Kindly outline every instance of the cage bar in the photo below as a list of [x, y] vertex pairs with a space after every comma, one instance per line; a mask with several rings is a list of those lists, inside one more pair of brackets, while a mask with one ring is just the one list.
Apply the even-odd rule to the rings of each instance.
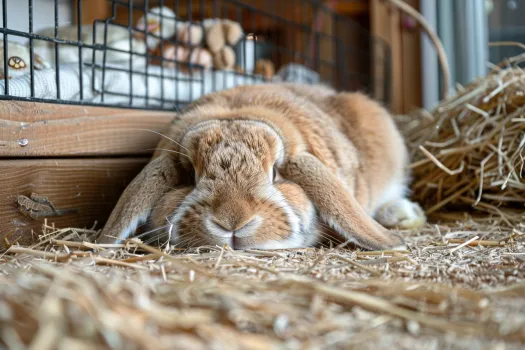
[[[348, 18], [335, 12], [319, 0], [268, 1], [228, 0], [196, 1], [188, 0], [159, 1], [107, 0], [107, 16], [88, 19], [90, 24], [82, 23], [88, 1], [74, 0], [77, 8], [72, 15], [77, 24], [73, 36], [61, 36], [59, 0], [54, 1], [54, 14], [48, 26], [53, 29], [53, 35], [42, 35], [35, 26], [34, 16], [35, 0], [27, 0], [28, 32], [11, 27], [7, 20], [8, 11], [7, 0], [2, 0], [3, 21], [4, 67], [6, 74], [3, 80], [4, 92], [0, 99], [131, 108], [170, 110], [182, 108], [204, 94], [242, 84], [257, 84], [268, 79], [254, 71], [258, 61], [264, 58], [274, 63], [278, 75], [268, 80], [294, 79], [300, 82], [317, 82], [330, 84], [338, 89], [372, 91], [378, 83], [385, 92], [384, 103], [388, 104], [391, 71], [389, 46]], [[227, 18], [241, 24], [245, 34], [233, 48], [236, 55], [235, 68], [229, 69], [207, 68], [189, 59], [195, 52], [195, 47], [202, 47], [206, 43], [189, 44], [181, 40], [181, 36], [162, 38], [166, 26], [186, 22], [199, 25], [205, 31], [202, 21], [209, 15], [213, 18]], [[19, 80], [9, 80], [9, 72], [7, 43], [10, 35], [26, 41], [30, 56], [27, 94], [12, 93], [11, 84], [16, 83], [18, 92]], [[54, 60], [52, 70], [55, 95], [43, 94], [39, 88], [49, 74], [38, 73], [35, 58], [38, 53], [35, 41], [44, 42], [54, 49]], [[138, 17], [144, 16], [146, 24], [152, 15], [149, 11], [156, 6], [169, 6], [176, 14], [175, 19], [158, 14], [160, 31], [156, 33], [135, 27]], [[142, 50], [135, 46], [140, 33], [145, 43], [154, 38], [159, 42], [158, 50]], [[78, 60], [72, 64], [61, 62], [61, 51], [77, 47]], [[185, 57], [164, 57], [165, 49], [173, 45], [176, 51], [186, 47]], [[127, 32], [127, 45], [113, 45], [113, 32]], [[346, 37], [347, 32], [367, 40], [369, 44], [362, 47], [349, 42]], [[61, 84], [69, 88], [71, 71], [76, 74], [76, 94], [61, 90]], [[372, 65], [380, 65], [385, 75], [383, 81], [374, 82]], [[368, 71], [352, 64], [357, 59], [367, 63]], [[322, 18], [328, 24], [322, 28], [315, 26], [316, 17]], [[279, 9], [286, 5], [294, 13], [285, 13]], [[190, 29], [188, 41], [192, 39], [193, 33]], [[330, 46], [330, 55], [323, 51]], [[85, 37], [92, 37], [91, 42], [86, 42]], [[125, 58], [121, 62], [114, 57]]]

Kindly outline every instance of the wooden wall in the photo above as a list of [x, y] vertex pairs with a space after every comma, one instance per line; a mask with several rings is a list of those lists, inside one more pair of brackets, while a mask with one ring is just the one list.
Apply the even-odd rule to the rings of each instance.
[[91, 228], [98, 222], [97, 228], [101, 228], [120, 195], [127, 185], [149, 160], [152, 152], [159, 140], [159, 135], [142, 129], [165, 132], [175, 113], [170, 113], [135, 110], [8, 101], [0, 101], [0, 252], [7, 243], [17, 240], [23, 244], [28, 244], [35, 240], [41, 231], [44, 218], [34, 219], [24, 215], [17, 206], [17, 198], [21, 195], [28, 197], [33, 193], [46, 197], [59, 210], [75, 210], [68, 214], [48, 217], [48, 223], [61, 227]]
[[[391, 51], [392, 73], [391, 96], [392, 103], [391, 108], [394, 112], [401, 113], [405, 113], [422, 106], [421, 66], [420, 41], [420, 32], [417, 26], [411, 27], [411, 20], [400, 12], [389, 5], [388, 1], [378, 0], [371, 0], [371, 30], [374, 35], [381, 38], [390, 45]], [[409, 4], [418, 10], [419, 7], [419, 0], [404, 0]], [[381, 79], [383, 73], [376, 70], [375, 75], [376, 79]]]

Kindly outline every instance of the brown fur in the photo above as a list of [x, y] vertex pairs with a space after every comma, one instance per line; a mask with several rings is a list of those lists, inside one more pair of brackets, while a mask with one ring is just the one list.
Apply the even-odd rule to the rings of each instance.
[[[343, 236], [366, 248], [373, 249], [387, 248], [399, 244], [399, 240], [372, 219], [373, 213], [382, 202], [382, 197], [393, 183], [405, 184], [407, 180], [406, 172], [407, 152], [402, 139], [387, 110], [361, 93], [338, 93], [326, 87], [289, 84], [267, 84], [255, 86], [242, 86], [205, 96], [194, 102], [185, 113], [176, 118], [167, 136], [160, 143], [152, 164], [162, 157], [164, 166], [177, 168], [177, 175], [154, 186], [138, 186], [134, 181], [123, 195], [102, 234], [124, 237], [135, 227], [121, 228], [135, 217], [126, 213], [130, 206], [124, 203], [134, 196], [146, 196], [149, 207], [143, 210], [150, 219], [152, 228], [169, 225], [169, 217], [175, 217], [188, 193], [199, 192], [200, 199], [184, 206], [189, 208], [177, 224], [178, 236], [193, 235], [199, 243], [231, 243], [228, 239], [224, 240], [208, 235], [203, 218], [207, 215], [212, 219], [208, 224], [234, 231], [257, 219], [263, 222], [250, 237], [233, 238], [236, 248], [264, 246], [264, 242], [277, 242], [290, 238], [291, 223], [280, 205], [264, 199], [261, 193], [269, 188], [269, 177], [275, 165], [284, 179], [275, 183], [287, 204], [296, 212], [307, 218], [314, 205], [322, 221]], [[181, 174], [194, 174], [196, 181], [195, 191], [191, 192], [192, 183], [183, 183]], [[284, 157], [280, 160], [279, 153], [284, 151]]]

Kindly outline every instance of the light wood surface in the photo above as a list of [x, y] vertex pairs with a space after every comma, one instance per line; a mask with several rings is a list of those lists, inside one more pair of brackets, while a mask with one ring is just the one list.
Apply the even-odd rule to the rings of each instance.
[[152, 151], [144, 151], [156, 147], [160, 138], [158, 134], [140, 129], [148, 129], [163, 133], [176, 113], [84, 106], [61, 105], [41, 103], [10, 101], [0, 101], [0, 157], [82, 156], [101, 155], [134, 155], [138, 154], [149, 155]]
[[15, 203], [18, 195], [29, 196], [33, 193], [48, 197], [57, 209], [78, 209], [77, 213], [47, 218], [49, 223], [55, 223], [56, 227], [63, 228], [70, 227], [91, 228], [97, 220], [97, 229], [101, 228], [126, 186], [140, 171], [149, 160], [149, 156], [130, 158], [70, 159], [54, 159], [0, 160], [0, 251], [5, 248], [5, 237], [10, 242], [20, 237], [19, 244], [30, 244], [36, 240], [41, 230], [44, 219], [34, 220], [20, 213]]

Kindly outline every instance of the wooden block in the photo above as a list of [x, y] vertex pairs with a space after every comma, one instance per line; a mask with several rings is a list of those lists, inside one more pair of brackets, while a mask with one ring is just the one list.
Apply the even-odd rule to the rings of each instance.
[[5, 237], [10, 243], [20, 237], [18, 242], [25, 245], [34, 243], [38, 235], [31, 232], [40, 233], [44, 219], [35, 220], [23, 215], [15, 204], [18, 195], [30, 196], [32, 192], [48, 197], [57, 209], [78, 209], [77, 213], [47, 218], [49, 224], [54, 222], [57, 228], [73, 227], [80, 228], [91, 228], [97, 220], [97, 229], [102, 227], [125, 187], [140, 171], [149, 160], [149, 156], [133, 158], [63, 159], [0, 160], [0, 228], [0, 251], [5, 248]]
[[78, 106], [12, 101], [0, 101], [0, 157], [81, 156], [104, 155], [142, 155], [147, 156], [153, 152], [144, 150], [156, 147], [161, 136], [152, 132], [138, 129], [148, 129], [164, 133], [176, 113], [84, 106]]

